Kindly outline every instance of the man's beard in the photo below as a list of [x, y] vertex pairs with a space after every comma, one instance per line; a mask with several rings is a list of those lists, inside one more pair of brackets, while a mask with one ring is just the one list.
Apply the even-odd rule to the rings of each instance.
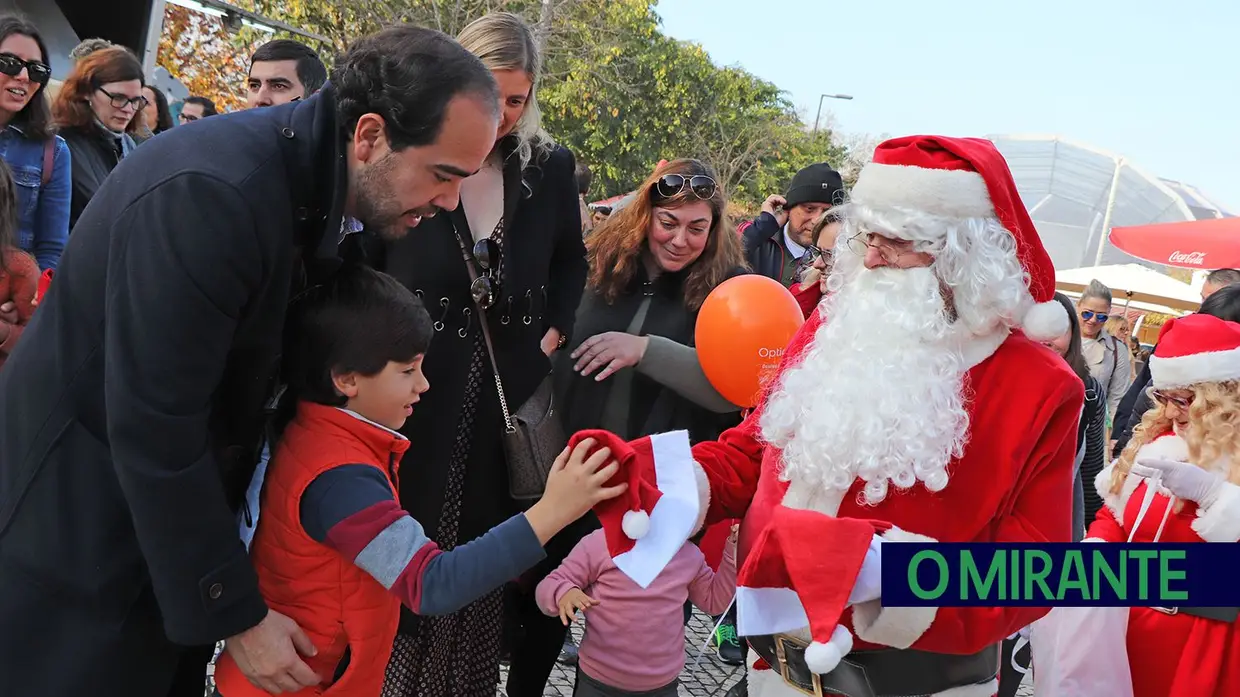
[[782, 478], [814, 492], [847, 491], [858, 477], [866, 481], [862, 503], [877, 504], [887, 496], [889, 483], [906, 490], [920, 480], [929, 491], [941, 491], [948, 483], [947, 464], [962, 453], [969, 421], [964, 407], [963, 376], [967, 369], [940, 284], [932, 268], [865, 270], [857, 258], [839, 260], [832, 286], [843, 284], [823, 301], [824, 320], [799, 365], [785, 370], [760, 419], [764, 440], [783, 451]]
[[370, 231], [375, 232], [385, 241], [401, 240], [408, 232], [411, 226], [403, 219], [411, 213], [427, 218], [436, 214], [440, 209], [435, 206], [426, 206], [412, 211], [403, 209], [393, 190], [394, 172], [396, 161], [391, 153], [373, 164], [358, 170], [354, 177], [353, 189], [357, 219]]

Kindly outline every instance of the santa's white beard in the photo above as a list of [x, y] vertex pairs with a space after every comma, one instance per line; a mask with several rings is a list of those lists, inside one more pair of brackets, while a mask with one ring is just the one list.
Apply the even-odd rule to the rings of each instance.
[[838, 288], [823, 301], [824, 320], [800, 364], [784, 372], [760, 419], [764, 440], [783, 451], [782, 479], [815, 494], [846, 491], [858, 477], [866, 481], [862, 501], [875, 505], [887, 496], [889, 483], [906, 490], [920, 480], [929, 491], [941, 491], [948, 483], [947, 464], [961, 453], [969, 426], [962, 391], [966, 363], [960, 349], [959, 331], [947, 313], [938, 278], [931, 268], [865, 270], [858, 259], [844, 261], [853, 268], [834, 269]]

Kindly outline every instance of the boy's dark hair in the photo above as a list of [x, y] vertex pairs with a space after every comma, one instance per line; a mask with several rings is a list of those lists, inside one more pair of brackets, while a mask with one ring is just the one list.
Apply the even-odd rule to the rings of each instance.
[[214, 102], [209, 98], [198, 96], [190, 96], [184, 100], [184, 104], [195, 104], [201, 106], [203, 110], [203, 118], [218, 115], [218, 111]]
[[267, 42], [259, 47], [250, 58], [250, 71], [256, 62], [296, 61], [296, 72], [304, 90], [303, 96], [308, 97], [321, 89], [327, 79], [327, 69], [317, 53], [308, 46], [294, 40], [278, 39]]
[[333, 374], [353, 372], [366, 376], [378, 374], [391, 362], [410, 362], [427, 351], [433, 334], [431, 319], [419, 298], [392, 277], [361, 265], [348, 265], [340, 270], [327, 282], [306, 291], [291, 303], [285, 326], [283, 374], [293, 398], [333, 406], [343, 406], [347, 401], [334, 387]]
[[459, 95], [469, 95], [499, 116], [499, 90], [490, 70], [475, 56], [445, 34], [434, 30], [401, 24], [357, 40], [336, 63], [331, 78], [337, 97], [338, 120], [345, 133], [351, 136], [361, 116], [372, 112], [383, 118], [387, 137], [394, 150], [428, 145], [436, 141], [442, 129], [448, 104]]

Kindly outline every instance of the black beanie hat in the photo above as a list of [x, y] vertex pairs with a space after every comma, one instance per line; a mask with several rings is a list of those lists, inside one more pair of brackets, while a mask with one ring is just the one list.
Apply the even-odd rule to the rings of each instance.
[[833, 206], [844, 202], [844, 187], [841, 175], [825, 163], [816, 163], [804, 168], [796, 173], [785, 197], [787, 210], [801, 203], [823, 203]]

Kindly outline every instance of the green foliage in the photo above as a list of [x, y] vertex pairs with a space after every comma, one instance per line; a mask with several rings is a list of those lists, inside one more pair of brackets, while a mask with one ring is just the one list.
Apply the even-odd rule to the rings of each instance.
[[[547, 130], [594, 171], [594, 199], [626, 193], [648, 175], [659, 160], [693, 156], [712, 165], [733, 202], [752, 212], [768, 194], [783, 192], [795, 171], [813, 162], [826, 161], [839, 167], [847, 154], [825, 130], [814, 138], [780, 88], [737, 67], [717, 67], [700, 45], [673, 40], [661, 32], [654, 1], [646, 0], [236, 0], [237, 4], [331, 39], [332, 46], [317, 46], [326, 59], [345, 48], [349, 40], [394, 22], [413, 22], [455, 35], [470, 21], [491, 11], [511, 11], [529, 20], [544, 48], [544, 73], [538, 94]], [[227, 80], [240, 84], [242, 80], [233, 74]]]

